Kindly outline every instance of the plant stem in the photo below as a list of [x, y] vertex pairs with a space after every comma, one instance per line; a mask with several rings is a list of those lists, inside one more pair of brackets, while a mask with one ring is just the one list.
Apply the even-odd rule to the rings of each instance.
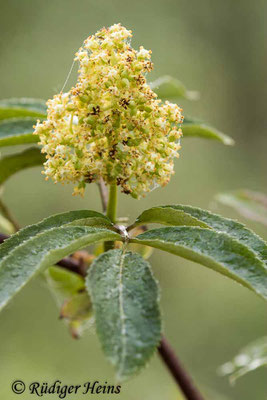
[[111, 221], [111, 222], [115, 224], [116, 223], [117, 205], [117, 186], [115, 185], [110, 185], [109, 196], [107, 208], [107, 214], [106, 212], [107, 218], [108, 216]]
[[204, 400], [201, 394], [195, 386], [191, 378], [185, 370], [168, 342], [164, 336], [162, 339], [158, 351], [163, 361], [169, 370], [182, 392], [187, 400]]
[[101, 199], [103, 212], [105, 213], [107, 209], [108, 199], [108, 193], [107, 188], [102, 178], [101, 177], [98, 183], [99, 190]]
[[[108, 201], [106, 214], [114, 225], [116, 223], [117, 205], [117, 186], [115, 185], [110, 185], [109, 193], [109, 197]], [[104, 250], [107, 251], [113, 248], [114, 246], [114, 242], [108, 241], [104, 243]]]
[[[165, 337], [163, 336], [158, 350], [159, 354], [187, 400], [204, 400], [201, 394], [195, 386], [191, 378], [185, 370]], [[110, 188], [106, 214], [114, 224], [116, 223], [117, 203], [117, 189], [116, 185], [111, 185]], [[56, 264], [71, 271], [74, 271], [84, 277], [84, 269], [80, 262], [69, 257], [65, 257]], [[19, 227], [18, 224], [13, 219], [7, 207], [0, 201], [0, 208], [4, 214], [18, 231]], [[106, 188], [104, 182], [100, 182], [99, 185], [100, 193], [103, 207], [103, 211], [105, 211], [107, 200]], [[114, 242], [105, 242], [104, 247], [105, 251], [113, 248]], [[0, 244], [4, 242], [9, 236], [1, 233], [0, 234]]]
[[0, 200], [0, 210], [5, 218], [12, 224], [16, 232], [17, 231], [20, 229], [19, 225], [13, 216], [8, 208], [2, 200]]
[[[163, 361], [169, 370], [171, 374], [187, 400], [205, 400], [195, 386], [191, 378], [185, 370], [168, 342], [164, 336], [162, 339], [158, 351]], [[74, 271], [84, 277], [84, 269], [82, 263], [70, 257], [66, 257], [56, 264], [70, 271]], [[8, 237], [8, 235], [2, 234], [0, 232], [0, 244], [4, 242]]]

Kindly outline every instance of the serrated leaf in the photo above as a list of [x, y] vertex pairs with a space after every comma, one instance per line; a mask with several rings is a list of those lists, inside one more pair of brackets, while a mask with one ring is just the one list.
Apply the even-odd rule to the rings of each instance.
[[131, 240], [131, 242], [145, 244], [180, 256], [203, 265], [220, 273], [240, 283], [255, 292], [260, 296], [267, 300], [267, 271], [262, 261], [246, 246], [225, 233], [203, 228], [178, 226], [180, 227], [168, 227], [150, 230], [142, 234]]
[[[55, 264], [64, 257], [78, 250], [98, 241], [115, 240], [119, 240], [120, 236], [109, 229], [96, 227], [78, 226], [66, 225], [62, 227], [55, 227], [44, 231], [22, 242], [4, 257], [1, 252], [2, 259], [0, 263], [0, 309], [2, 309], [21, 288], [32, 279], [35, 275], [51, 265]], [[9, 242], [12, 238], [1, 244], [0, 251], [5, 244]]]
[[139, 254], [128, 252], [124, 254], [122, 250], [112, 250], [102, 254], [95, 260], [90, 268], [87, 283], [88, 289], [92, 299], [96, 322], [97, 331], [105, 354], [115, 367], [118, 379], [123, 381], [139, 371], [147, 362], [154, 352], [160, 340], [161, 328], [159, 306], [159, 293], [157, 284], [152, 274], [149, 264]]
[[18, 246], [24, 242], [37, 235], [45, 231], [53, 228], [65, 226], [70, 225], [80, 225], [95, 226], [106, 227], [112, 229], [112, 225], [110, 221], [107, 217], [100, 213], [90, 210], [76, 210], [71, 212], [62, 213], [51, 216], [36, 224], [30, 225], [13, 235], [7, 240], [2, 243], [0, 247], [0, 262], [14, 249]]
[[248, 190], [238, 190], [231, 192], [221, 193], [216, 196], [216, 200], [221, 203], [231, 207], [235, 209], [238, 213], [246, 218], [254, 221], [259, 222], [266, 226], [267, 226], [267, 197], [265, 194]]
[[10, 118], [27, 117], [46, 118], [46, 113], [47, 107], [45, 101], [40, 99], [24, 98], [13, 98], [7, 99], [0, 100], [0, 120]]
[[226, 363], [219, 368], [219, 374], [223, 375], [229, 375], [230, 381], [233, 384], [239, 378], [250, 372], [267, 365], [267, 337], [262, 337], [251, 343], [247, 345], [247, 346], [240, 350], [239, 354], [231, 361]]
[[132, 226], [151, 223], [158, 223], [166, 225], [178, 226], [182, 225], [187, 226], [196, 226], [213, 229], [216, 231], [225, 233], [246, 246], [257, 255], [262, 262], [267, 266], [267, 246], [264, 240], [240, 223], [235, 221], [196, 207], [181, 205], [167, 205], [165, 206], [159, 206], [146, 210], [140, 215]]
[[197, 137], [206, 139], [210, 139], [219, 141], [226, 145], [234, 145], [234, 141], [232, 138], [216, 129], [206, 124], [201, 122], [197, 122], [189, 119], [185, 119], [182, 125], [182, 126], [183, 137]]
[[5, 156], [0, 159], [0, 186], [11, 176], [17, 172], [21, 170], [36, 166], [41, 165], [45, 162], [45, 157], [38, 148], [30, 148], [22, 152], [15, 154]]
[[39, 141], [38, 135], [33, 135], [33, 125], [35, 125], [37, 120], [36, 118], [28, 117], [23, 118], [15, 118], [5, 119], [0, 122], [0, 147], [23, 144], [36, 143]]
[[160, 99], [168, 99], [183, 98], [187, 99], [194, 100], [198, 98], [198, 92], [192, 91], [188, 91], [182, 82], [177, 79], [167, 75], [159, 78], [151, 83], [150, 84], [151, 89], [153, 89], [157, 94]]
[[[103, 228], [109, 228], [112, 233], [112, 225], [109, 219], [101, 213], [89, 210], [77, 210], [52, 216], [47, 218], [39, 223], [27, 227], [21, 230], [2, 243], [0, 247], [0, 277], [3, 271], [2, 266], [7, 258], [15, 251], [36, 238], [38, 243], [38, 237], [44, 233], [57, 228], [65, 229], [75, 225], [84, 227], [86, 230], [86, 226], [97, 226]], [[20, 277], [20, 270], [16, 271], [15, 266], [13, 271], [9, 270], [9, 274], [12, 272]], [[21, 262], [21, 268], [27, 268], [27, 262], [25, 265], [23, 259]], [[121, 236], [116, 235], [117, 240], [119, 240]], [[0, 309], [1, 307], [1, 292], [0, 294]], [[0, 278], [0, 288], [2, 283]], [[27, 273], [31, 273], [30, 269]]]

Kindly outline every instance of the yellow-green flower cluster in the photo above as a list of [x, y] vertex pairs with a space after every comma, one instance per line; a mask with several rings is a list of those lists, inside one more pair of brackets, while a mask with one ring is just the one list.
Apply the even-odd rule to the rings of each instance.
[[108, 184], [116, 184], [122, 188], [122, 192], [138, 197], [158, 186], [165, 186], [173, 173], [173, 158], [178, 157], [179, 141], [182, 133], [179, 127], [182, 122], [181, 108], [166, 101], [163, 105], [146, 82], [145, 74], [153, 68], [150, 58], [151, 52], [141, 47], [138, 52], [130, 46], [131, 31], [118, 24], [107, 29], [103, 28], [94, 35], [86, 39], [76, 55], [80, 65], [77, 84], [67, 93], [60, 93], [48, 102], [48, 116], [46, 121], [36, 124], [35, 133], [39, 135], [43, 153], [47, 154], [44, 173], [56, 182], [71, 182], [78, 183], [73, 193], [83, 193], [86, 183], [96, 182], [101, 178]]

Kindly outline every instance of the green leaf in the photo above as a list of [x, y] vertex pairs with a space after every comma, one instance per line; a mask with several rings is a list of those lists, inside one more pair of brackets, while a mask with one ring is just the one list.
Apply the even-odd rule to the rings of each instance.
[[125, 253], [121, 250], [111, 250], [99, 256], [90, 267], [87, 284], [92, 300], [95, 315], [97, 332], [105, 354], [115, 367], [118, 379], [123, 381], [139, 371], [148, 361], [158, 346], [161, 334], [161, 327], [159, 307], [159, 290], [148, 263], [139, 254], [129, 252]]
[[0, 100], [0, 120], [9, 118], [26, 117], [35, 117], [46, 118], [46, 111], [47, 107], [45, 101], [40, 99], [22, 98], [13, 98], [7, 99]]
[[11, 176], [17, 172], [24, 169], [36, 166], [41, 165], [45, 162], [45, 157], [38, 148], [31, 148], [19, 153], [6, 156], [0, 159], [0, 186]]
[[[33, 274], [42, 268], [36, 264], [31, 270], [27, 264], [27, 257], [31, 257], [31, 250], [36, 255], [38, 251], [35, 246], [39, 249], [39, 245], [38, 238], [42, 238], [44, 234], [47, 234], [49, 239], [49, 232], [53, 233], [57, 229], [61, 229], [60, 234], [62, 234], [65, 229], [67, 234], [71, 228], [76, 226], [84, 230], [84, 235], [87, 235], [86, 227], [97, 226], [104, 230], [99, 233], [104, 235], [109, 233], [112, 237], [111, 240], [120, 240], [120, 236], [112, 232], [113, 227], [109, 219], [101, 213], [89, 210], [78, 210], [52, 216], [44, 220], [37, 224], [29, 226], [21, 230], [2, 243], [0, 247], [0, 308], [5, 305], [2, 295], [7, 297], [6, 301], [22, 287]], [[9, 260], [13, 253], [24, 249], [26, 245], [29, 245], [27, 252], [20, 261], [20, 269], [14, 258], [14, 264]], [[16, 277], [16, 279], [12, 278], [15, 286], [8, 289], [9, 285], [8, 281], [11, 277], [12, 272]], [[88, 239], [98, 238], [97, 233], [92, 232], [92, 236], [88, 237]], [[75, 246], [83, 242], [84, 237], [79, 240], [75, 241]], [[4, 267], [6, 260], [10, 264], [6, 270]], [[4, 285], [6, 281], [8, 292], [4, 291]], [[40, 252], [40, 257], [39, 261], [41, 262], [41, 249]], [[57, 239], [55, 239], [55, 247], [57, 244]], [[53, 249], [51, 249], [52, 255], [54, 254]], [[48, 245], [53, 243], [46, 242]], [[46, 248], [44, 243], [44, 252]], [[10, 297], [8, 297], [8, 293], [10, 293]], [[49, 264], [56, 263], [56, 261]]]
[[208, 228], [207, 224], [192, 216], [186, 212], [182, 209], [174, 208], [178, 206], [157, 206], [159, 207], [154, 207], [144, 211], [136, 220], [134, 224], [130, 227], [131, 229], [137, 226], [146, 224], [155, 223], [174, 226], [172, 225], [199, 226]]
[[155, 91], [160, 99], [169, 99], [182, 98], [187, 99], [194, 100], [198, 98], [198, 92], [192, 91], [188, 91], [182, 82], [181, 82], [175, 78], [166, 75], [159, 78], [150, 84], [151, 89]]
[[49, 285], [49, 287], [60, 295], [60, 297], [65, 297], [70, 296], [77, 293], [85, 288], [84, 280], [82, 276], [74, 272], [68, 270], [62, 267], [52, 266], [45, 271], [45, 276]]
[[127, 248], [129, 249], [127, 250], [140, 254], [145, 260], [149, 259], [153, 252], [153, 250], [151, 247], [138, 244], [134, 243], [130, 243]]
[[163, 250], [201, 264], [218, 272], [242, 284], [267, 300], [267, 270], [264, 266], [263, 262], [246, 246], [225, 233], [198, 227], [187, 227], [181, 226], [179, 227], [168, 227], [151, 230], [144, 233], [131, 240], [131, 242], [143, 244]]
[[216, 198], [217, 201], [233, 208], [241, 215], [249, 219], [254, 221], [259, 222], [267, 226], [267, 197], [265, 194], [248, 190], [235, 190], [237, 191], [222, 193], [217, 195]]
[[5, 217], [0, 214], [0, 232], [9, 235], [14, 233], [15, 231], [14, 227], [10, 221], [5, 218]]
[[[98, 241], [115, 240], [119, 240], [120, 236], [109, 229], [87, 226], [76, 226], [66, 225], [59, 227], [55, 227], [44, 231], [22, 242], [3, 258], [1, 250], [2, 261], [0, 263], [0, 309], [2, 309], [20, 289], [34, 277], [37, 273], [42, 271], [46, 268], [56, 263], [64, 257], [78, 250]], [[7, 240], [0, 246], [0, 251], [4, 245], [16, 235]]]
[[61, 312], [60, 314], [61, 318], [64, 318], [73, 321], [80, 321], [87, 320], [92, 314], [92, 304], [89, 296], [87, 292], [82, 292], [74, 295], [70, 298], [65, 301], [61, 308]]
[[132, 227], [143, 224], [154, 223], [158, 223], [166, 225], [178, 226], [182, 225], [187, 226], [196, 226], [213, 229], [218, 232], [225, 233], [234, 239], [246, 246], [255, 253], [258, 258], [267, 266], [267, 246], [264, 240], [240, 223], [235, 221], [196, 207], [181, 205], [167, 205], [165, 206], [159, 206], [146, 210], [140, 215], [132, 226]]
[[223, 375], [230, 375], [230, 381], [233, 385], [237, 379], [252, 371], [264, 366], [267, 366], [267, 337], [262, 337], [251, 343], [247, 345], [247, 346], [240, 350], [239, 354], [231, 361], [226, 363], [219, 368], [219, 374]]
[[36, 124], [36, 118], [26, 117], [24, 118], [15, 118], [5, 119], [0, 122], [0, 147], [14, 145], [22, 144], [35, 143], [39, 141], [38, 135], [33, 135], [34, 130], [32, 126]]
[[89, 296], [85, 290], [85, 279], [79, 274], [58, 266], [52, 266], [46, 270], [44, 274], [50, 290], [60, 310], [60, 317], [63, 318], [69, 328], [71, 335], [75, 338], [80, 337], [84, 332], [87, 329], [92, 325], [92, 305]]
[[76, 210], [51, 216], [36, 224], [27, 227], [21, 230], [2, 243], [0, 247], [0, 266], [2, 260], [18, 246], [22, 244], [37, 235], [43, 232], [53, 228], [61, 227], [69, 225], [75, 225], [95, 226], [106, 227], [112, 229], [112, 225], [110, 221], [107, 217], [100, 213], [90, 210]]
[[210, 126], [200, 122], [196, 122], [185, 119], [182, 125], [183, 138], [184, 137], [196, 137], [215, 140], [219, 141], [226, 145], [234, 145], [234, 141], [232, 138], [225, 134]]

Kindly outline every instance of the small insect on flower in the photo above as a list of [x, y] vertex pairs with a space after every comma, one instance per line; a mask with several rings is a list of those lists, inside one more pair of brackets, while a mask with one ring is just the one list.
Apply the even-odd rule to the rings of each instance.
[[179, 106], [168, 102], [163, 104], [146, 82], [145, 74], [152, 70], [151, 52], [141, 47], [138, 52], [130, 46], [131, 32], [118, 23], [107, 29], [103, 28], [94, 35], [86, 39], [76, 55], [80, 65], [77, 83], [68, 93], [59, 93], [47, 102], [48, 108], [47, 120], [35, 125], [35, 134], [39, 135], [43, 153], [46, 153], [47, 160], [44, 165], [47, 180], [50, 176], [55, 182], [71, 182], [76, 183], [74, 194], [83, 194], [86, 183], [97, 182], [101, 177], [106, 184], [118, 184], [123, 192], [138, 198], [156, 186], [165, 186], [174, 172], [173, 159], [177, 157], [182, 133], [180, 128], [183, 118]]

